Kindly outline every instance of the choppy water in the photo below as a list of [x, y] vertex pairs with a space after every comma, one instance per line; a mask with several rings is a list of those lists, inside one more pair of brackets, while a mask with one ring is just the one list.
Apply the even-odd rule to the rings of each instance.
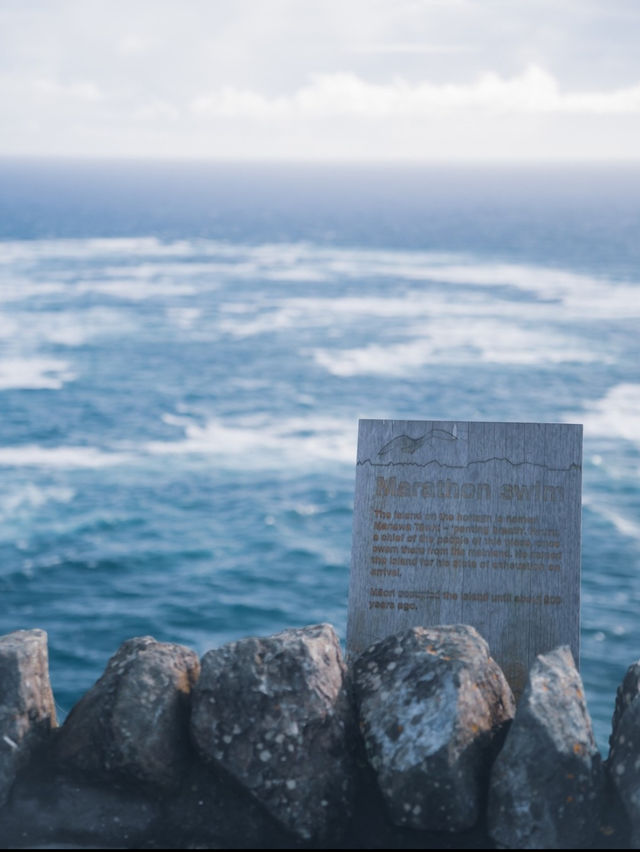
[[640, 173], [632, 170], [468, 170], [62, 164], [4, 162], [0, 167], [0, 611], [0, 633], [38, 625], [49, 632], [52, 681], [62, 716], [93, 682], [122, 639], [143, 633], [203, 650], [240, 636], [330, 620], [344, 637], [358, 417], [584, 422], [582, 672], [600, 746], [605, 749], [616, 684], [640, 652]]

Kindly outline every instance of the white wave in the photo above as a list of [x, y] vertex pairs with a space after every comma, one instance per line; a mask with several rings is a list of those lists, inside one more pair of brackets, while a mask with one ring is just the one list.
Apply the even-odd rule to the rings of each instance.
[[238, 389], [244, 391], [267, 391], [273, 387], [273, 382], [266, 378], [262, 379], [258, 378], [230, 377], [228, 384], [230, 388]]
[[303, 327], [307, 328], [313, 325], [323, 326], [328, 323], [326, 316], [318, 317], [314, 321], [311, 313], [306, 311], [301, 312], [294, 308], [284, 308], [273, 310], [267, 309], [258, 314], [248, 318], [239, 317], [240, 310], [231, 311], [232, 315], [221, 318], [217, 323], [217, 327], [220, 332], [240, 338], [250, 337], [276, 331], [280, 331], [294, 327], [299, 328]]
[[[305, 243], [232, 244], [198, 239], [164, 243], [152, 237], [121, 239], [61, 240], [0, 243], [0, 260], [9, 265], [8, 285], [0, 288], [0, 300], [26, 299], [26, 292], [66, 292], [68, 296], [95, 293], [132, 302], [190, 297], [233, 284], [235, 280], [274, 281], [299, 289], [310, 283], [343, 284], [349, 280], [387, 286], [388, 295], [282, 299], [254, 304], [245, 316], [222, 316], [220, 330], [242, 338], [278, 329], [328, 326], [360, 316], [407, 317], [494, 315], [514, 317], [525, 309], [529, 318], [553, 317], [557, 320], [640, 318], [640, 285], [636, 282], [621, 282], [559, 268], [497, 261], [467, 254], [326, 247]], [[86, 270], [70, 269], [66, 284], [33, 281], [48, 260], [68, 257], [91, 264]], [[526, 298], [526, 309], [518, 297]]]
[[[445, 294], [428, 294], [412, 291], [399, 296], [350, 296], [331, 298], [314, 297], [302, 298], [298, 297], [246, 303], [230, 302], [222, 307], [223, 315], [218, 324], [219, 330], [237, 337], [249, 337], [277, 330], [292, 328], [326, 328], [334, 331], [338, 328], [361, 321], [364, 317], [389, 319], [406, 319], [427, 323], [435, 316], [441, 321], [447, 317], [464, 318], [488, 315], [522, 317], [522, 305], [511, 301], [498, 303], [478, 297], [468, 297], [458, 301]], [[551, 308], [541, 305], [526, 306], [529, 319], [543, 319], [553, 314]]]
[[310, 517], [315, 515], [319, 513], [321, 509], [318, 505], [314, 504], [304, 503], [297, 503], [293, 506], [293, 510], [297, 514], [303, 517]]
[[0, 516], [6, 518], [24, 509], [38, 508], [50, 502], [61, 503], [69, 503], [76, 494], [71, 488], [54, 486], [48, 487], [39, 487], [31, 483], [27, 483], [13, 491], [6, 493], [0, 493]]
[[[105, 281], [138, 281], [142, 283], [153, 281], [170, 286], [177, 280], [198, 278], [198, 289], [217, 289], [217, 283], [211, 279], [211, 273], [218, 274], [228, 268], [232, 270], [234, 265], [215, 257], [205, 260], [196, 261], [193, 257], [177, 258], [165, 258], [161, 256], [153, 259], [144, 258], [135, 263], [131, 263], [128, 257], [117, 264], [100, 265], [100, 278], [96, 279], [98, 283]], [[82, 282], [84, 287], [89, 288], [93, 282], [89, 279]], [[240, 258], [238, 264], [243, 263]]]
[[15, 321], [0, 313], [0, 339], [9, 339], [15, 336], [19, 328], [18, 324]]
[[339, 351], [318, 349], [313, 352], [315, 362], [335, 376], [344, 377], [363, 375], [401, 376], [424, 366], [430, 359], [430, 347], [421, 342], [415, 342], [387, 346], [372, 344], [360, 348]]
[[632, 383], [622, 383], [611, 388], [603, 398], [591, 404], [581, 416], [586, 436], [603, 438], [614, 439], [623, 438], [640, 446], [640, 384]]
[[480, 362], [502, 364], [589, 363], [602, 358], [597, 352], [584, 348], [579, 342], [565, 336], [560, 336], [547, 329], [532, 330], [522, 325], [499, 322], [492, 318], [461, 321], [447, 321], [443, 318], [437, 321], [425, 324], [420, 337], [394, 344], [371, 343], [365, 346], [345, 350], [327, 349], [316, 349], [311, 352], [316, 363], [334, 375], [344, 377], [363, 375], [403, 376], [435, 364], [471, 364]]
[[298, 264], [290, 268], [279, 266], [273, 267], [262, 273], [262, 277], [268, 280], [287, 282], [314, 283], [326, 281], [328, 277], [326, 270], [312, 266], [311, 264], [304, 265]]
[[632, 284], [628, 285], [616, 284], [609, 284], [605, 281], [603, 286], [593, 286], [590, 291], [586, 289], [581, 294], [577, 292], [573, 294], [571, 299], [565, 299], [568, 311], [573, 316], [579, 318], [591, 318], [600, 320], [609, 319], [631, 319], [640, 317], [640, 285]]
[[[322, 249], [302, 245], [298, 252], [289, 256], [293, 266], [289, 269], [279, 260], [265, 277], [287, 280], [333, 280], [356, 279], [376, 280], [382, 278], [400, 282], [437, 283], [479, 288], [507, 287], [533, 296], [538, 300], [560, 302], [575, 315], [607, 317], [640, 316], [639, 283], [619, 283], [609, 279], [577, 273], [570, 270], [533, 265], [498, 262], [463, 254], [445, 255], [440, 253], [349, 249]], [[266, 264], [275, 262], [269, 254], [263, 254], [261, 261]], [[255, 257], [255, 250], [248, 250]]]
[[[163, 422], [176, 428], [180, 434], [175, 440], [154, 441], [117, 447], [110, 451], [89, 447], [68, 446], [44, 447], [33, 445], [0, 448], [0, 466], [37, 466], [55, 468], [102, 468], [120, 465], [144, 465], [153, 460], [161, 458], [200, 456], [208, 457], [212, 466], [229, 469], [287, 469], [302, 470], [335, 463], [351, 470], [354, 463], [357, 427], [356, 420], [324, 416], [303, 416], [281, 419], [265, 416], [253, 416], [234, 419], [211, 418], [204, 422], [198, 420], [183, 406], [178, 413], [166, 413], [162, 418]], [[388, 357], [387, 350], [381, 347], [379, 353], [381, 372]], [[620, 516], [617, 521], [621, 529], [626, 520]], [[421, 363], [421, 357], [415, 356], [415, 364]]]
[[26, 358], [13, 357], [0, 361], [0, 390], [19, 389], [46, 389], [59, 390], [65, 383], [75, 380], [75, 375], [69, 368], [68, 362], [57, 359], [40, 357]]
[[621, 533], [640, 542], [640, 524], [636, 521], [629, 518], [616, 509], [609, 506], [585, 497], [582, 502], [596, 513], [611, 523]]
[[76, 293], [99, 293], [115, 298], [133, 301], [139, 301], [166, 296], [177, 296], [194, 295], [197, 291], [197, 287], [177, 282], [164, 282], [140, 280], [134, 278], [112, 281], [92, 281], [79, 283], [76, 288]]
[[202, 310], [197, 308], [185, 307], [174, 307], [166, 310], [167, 317], [172, 324], [182, 329], [190, 329], [198, 320], [202, 314]]
[[136, 331], [135, 317], [129, 312], [100, 306], [84, 310], [38, 311], [17, 310], [12, 313], [11, 319], [6, 321], [0, 313], [0, 337], [13, 342], [15, 350], [28, 348], [36, 351], [44, 342], [71, 347], [81, 346], [92, 338], [116, 335], [119, 336]]
[[258, 417], [246, 418], [232, 423], [213, 418], [201, 426], [190, 418], [165, 415], [164, 420], [183, 429], [185, 437], [181, 440], [148, 442], [142, 449], [153, 455], [178, 455], [201, 454], [215, 457], [216, 464], [224, 466], [240, 464], [252, 468], [269, 468], [288, 463], [303, 467], [311, 464], [333, 462], [351, 464], [355, 462], [356, 421], [325, 417], [291, 418], [282, 420]]
[[51, 260], [102, 261], [108, 275], [121, 275], [124, 268], [134, 276], [155, 274], [172, 268], [170, 264], [175, 263], [174, 269], [187, 267], [198, 272], [198, 259], [208, 259], [228, 263], [230, 269], [241, 263], [261, 264], [286, 263], [289, 267], [296, 263], [305, 243], [243, 244], [197, 238], [185, 240], [162, 241], [154, 236], [120, 238], [96, 238], [80, 239], [72, 238], [14, 241], [0, 241], [0, 266], [17, 266], [18, 268]]
[[46, 282], [33, 281], [26, 278], [16, 278], [13, 274], [9, 280], [4, 279], [0, 280], [0, 303], [7, 303], [25, 301], [25, 302], [35, 297], [39, 297], [57, 294], [64, 293], [65, 289], [65, 285]]
[[[445, 293], [449, 299], [459, 290], [459, 298], [468, 298], [468, 288], [485, 289], [508, 288], [543, 302], [558, 302], [574, 316], [592, 316], [605, 317], [640, 316], [639, 283], [623, 283], [562, 269], [533, 265], [495, 262], [483, 258], [461, 255], [455, 256], [421, 252], [402, 252], [344, 249], [321, 250], [307, 247], [291, 259], [291, 268], [263, 256], [259, 272], [264, 278], [283, 281], [331, 281], [388, 279], [393, 282], [412, 282], [417, 285], [434, 284], [454, 285]], [[359, 301], [364, 312], [378, 311], [375, 300], [354, 298], [350, 300], [338, 300], [347, 312], [353, 312]], [[396, 299], [385, 306], [401, 315], [402, 310]], [[415, 294], [409, 294], [410, 299], [420, 299], [421, 291], [416, 289]], [[233, 267], [226, 273], [233, 275]], [[249, 249], [250, 255], [255, 256], [255, 252]]]
[[[640, 285], [634, 282], [619, 283], [608, 279], [576, 273], [569, 270], [522, 264], [498, 263], [482, 258], [460, 255], [454, 261], [452, 257], [418, 252], [384, 252], [335, 249], [328, 256], [316, 255], [313, 268], [317, 279], [324, 277], [328, 280], [362, 279], [372, 281], [382, 279], [418, 285], [405, 295], [408, 303], [403, 309], [402, 300], [365, 297], [339, 298], [332, 311], [352, 313], [360, 308], [363, 312], [405, 315], [417, 305], [422, 311], [433, 294], [425, 295], [420, 284], [453, 284], [442, 297], [434, 297], [440, 302], [457, 298], [463, 303], [469, 298], [469, 288], [483, 289], [507, 288], [524, 294], [541, 302], [556, 303], [547, 305], [548, 309], [560, 305], [573, 316], [607, 318], [640, 316]], [[280, 276], [280, 280], [294, 280], [295, 274]], [[314, 301], [314, 307], [322, 307], [321, 303]], [[306, 266], [313, 258], [304, 258]]]
[[400, 293], [394, 287], [388, 296], [367, 294], [330, 297], [307, 297], [263, 298], [250, 302], [230, 302], [222, 305], [223, 315], [218, 324], [219, 331], [239, 337], [247, 337], [289, 328], [336, 328], [359, 321], [366, 317], [415, 321], [423, 326], [437, 317], [439, 324], [450, 317], [466, 334], [469, 324], [482, 317], [507, 320], [522, 326], [546, 322], [552, 324], [573, 319], [632, 317], [640, 303], [640, 289], [608, 286], [589, 296], [586, 291], [573, 303], [568, 297], [561, 307], [556, 300], [530, 300], [525, 303], [499, 294], [452, 289], [426, 291], [414, 285]]
[[194, 250], [191, 241], [176, 241], [165, 243], [154, 237], [136, 237], [132, 238], [95, 238], [81, 239], [71, 238], [16, 241], [0, 241], [0, 263], [13, 263], [17, 261], [28, 261], [52, 258], [63, 258], [76, 259], [106, 257], [117, 255], [128, 256], [164, 255], [175, 256], [190, 256]]
[[90, 336], [87, 328], [77, 324], [66, 322], [57, 324], [42, 329], [42, 338], [52, 343], [72, 347], [79, 347], [86, 343]]
[[135, 460], [135, 456], [129, 453], [113, 452], [105, 452], [93, 447], [81, 446], [68, 446], [46, 447], [31, 445], [0, 446], [0, 466], [11, 467], [35, 467], [68, 469], [79, 468], [101, 468], [125, 464], [130, 464]]
[[610, 288], [620, 288], [625, 299], [631, 297], [628, 307], [639, 311], [637, 282], [618, 284], [610, 279], [591, 276], [560, 268], [496, 261], [467, 254], [400, 250], [327, 247], [303, 242], [297, 243], [231, 244], [213, 240], [198, 239], [163, 242], [153, 237], [129, 238], [52, 240], [0, 242], [0, 263], [8, 264], [52, 258], [101, 259], [122, 258], [124, 264], [102, 267], [105, 278], [150, 279], [169, 274], [193, 275], [216, 269], [225, 276], [261, 275], [266, 278], [303, 283], [309, 281], [388, 278], [405, 281], [429, 281], [481, 287], [507, 286], [533, 293], [544, 299], [572, 300], [578, 308], [579, 301], [595, 299], [604, 306]]
[[618, 531], [625, 535], [640, 541], [640, 524], [630, 519], [625, 517], [619, 513], [599, 507], [597, 511], [612, 522]]

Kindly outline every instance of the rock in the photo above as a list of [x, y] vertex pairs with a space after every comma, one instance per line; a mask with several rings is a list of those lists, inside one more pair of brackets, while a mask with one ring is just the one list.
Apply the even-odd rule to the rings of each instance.
[[624, 679], [617, 691], [615, 708], [612, 721], [612, 733], [610, 737], [610, 748], [607, 764], [608, 776], [623, 806], [630, 824], [632, 846], [638, 849], [640, 845], [640, 662], [636, 662], [628, 669]]
[[612, 734], [609, 740], [610, 747], [612, 746], [613, 740], [620, 721], [624, 713], [640, 694], [640, 660], [629, 667], [621, 685], [617, 688], [615, 706], [612, 721]]
[[44, 748], [34, 752], [31, 761], [18, 773], [8, 805], [0, 811], [0, 848], [172, 848], [177, 849], [288, 848], [291, 844], [290, 838], [253, 797], [225, 773], [213, 772], [194, 757], [182, 774], [179, 787], [169, 788], [154, 787], [113, 773], [92, 775], [61, 766], [50, 749]]
[[355, 662], [353, 677], [354, 692], [368, 759], [374, 770], [392, 820], [398, 826], [434, 831], [461, 831], [473, 827], [481, 812], [483, 795], [492, 759], [515, 709], [512, 693], [502, 672], [490, 656], [487, 644], [474, 628], [465, 624], [429, 628], [417, 627], [386, 638], [367, 649]]
[[163, 833], [158, 829], [164, 810], [160, 802], [145, 794], [138, 783], [114, 781], [100, 783], [93, 779], [64, 774], [44, 759], [36, 762], [18, 776], [9, 804], [0, 817], [2, 827], [0, 845], [4, 848], [143, 848], [163, 846]]
[[490, 849], [495, 846], [486, 833], [484, 822], [482, 817], [472, 829], [461, 832], [424, 831], [400, 827], [393, 823], [373, 770], [364, 757], [359, 773], [354, 817], [340, 848], [349, 849]]
[[294, 848], [298, 845], [292, 842], [292, 837], [245, 788], [223, 771], [195, 761], [183, 779], [180, 789], [168, 799], [164, 808], [164, 817], [161, 826], [161, 836], [165, 847], [179, 849], [278, 849]]
[[510, 730], [492, 771], [489, 797], [488, 818], [489, 833], [499, 846], [511, 848], [576, 848], [590, 845], [598, 828], [600, 799], [603, 779], [600, 754], [596, 745], [580, 678], [568, 647], [564, 646], [536, 658]]
[[291, 629], [267, 638], [247, 638], [206, 653], [202, 660], [202, 672], [193, 694], [192, 737], [202, 758], [224, 769], [253, 795], [281, 825], [302, 841], [322, 842], [337, 836], [350, 815], [353, 780], [351, 714], [345, 687], [345, 669], [336, 635], [331, 625], [322, 624], [300, 629]]
[[195, 653], [184, 646], [158, 642], [150, 636], [126, 640], [109, 662], [103, 675], [74, 707], [59, 732], [56, 753], [62, 764], [89, 773], [101, 775], [112, 773], [159, 787], [170, 787], [177, 784], [190, 756], [188, 728], [190, 693], [199, 673], [199, 660]]
[[47, 634], [41, 629], [15, 631], [0, 638], [0, 807], [5, 803], [18, 771], [28, 760], [31, 753], [57, 724], [54, 700], [49, 680], [48, 663]]

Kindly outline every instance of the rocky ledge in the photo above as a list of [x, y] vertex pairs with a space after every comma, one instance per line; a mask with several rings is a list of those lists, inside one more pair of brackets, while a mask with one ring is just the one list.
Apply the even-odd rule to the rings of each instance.
[[99, 679], [58, 727], [49, 679], [46, 634], [40, 630], [21, 630], [0, 638], [0, 847], [75, 846], [134, 848], [619, 848], [640, 846], [640, 662], [631, 666], [617, 693], [609, 758], [603, 763], [595, 743], [580, 677], [567, 647], [537, 657], [517, 709], [508, 683], [476, 629], [465, 625], [414, 628], [373, 644], [347, 669], [333, 627], [323, 624], [285, 631], [270, 637], [244, 639], [207, 652], [200, 661], [191, 649], [142, 637], [123, 642]]

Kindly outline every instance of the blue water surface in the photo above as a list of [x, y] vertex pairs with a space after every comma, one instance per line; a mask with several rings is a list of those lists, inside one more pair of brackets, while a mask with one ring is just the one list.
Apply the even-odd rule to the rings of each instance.
[[329, 620], [344, 638], [358, 417], [584, 422], [582, 633], [581, 669], [599, 744], [605, 751], [616, 686], [640, 653], [640, 342], [640, 169], [622, 166], [449, 167], [37, 161], [4, 160], [0, 170], [0, 633], [35, 625], [48, 631], [52, 680], [61, 718], [98, 676], [122, 640], [145, 633], [203, 651], [242, 636]]

